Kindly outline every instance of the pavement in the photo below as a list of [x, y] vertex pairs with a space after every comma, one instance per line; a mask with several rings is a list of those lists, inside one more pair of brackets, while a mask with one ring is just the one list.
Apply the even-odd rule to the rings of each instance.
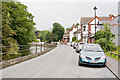
[[108, 56], [107, 57], [107, 64], [106, 64], [111, 71], [120, 79], [120, 74], [119, 70], [120, 62], [117, 60]]
[[34, 58], [30, 60], [14, 65], [6, 68], [2, 70], [2, 77], [5, 78], [116, 78], [107, 67], [91, 66], [78, 66], [78, 62], [79, 54], [75, 52], [75, 50], [71, 47], [68, 45], [57, 45], [59, 46], [49, 52], [36, 58]]

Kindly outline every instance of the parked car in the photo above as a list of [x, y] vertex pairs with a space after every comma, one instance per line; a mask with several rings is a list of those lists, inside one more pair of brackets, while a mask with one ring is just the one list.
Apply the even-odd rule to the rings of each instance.
[[73, 47], [73, 46], [75, 42], [71, 42], [70, 46]]
[[79, 53], [82, 48], [84, 44], [85, 43], [82, 42], [78, 43], [78, 44], [76, 48], [76, 52]]
[[73, 48], [73, 49], [77, 49], [76, 48], [78, 44], [79, 43], [74, 43]]
[[99, 44], [84, 44], [84, 45], [81, 51], [80, 50], [79, 58], [79, 62], [78, 60], [79, 65], [83, 64], [94, 65], [98, 65], [105, 66], [106, 64], [106, 57], [103, 50], [102, 49]]

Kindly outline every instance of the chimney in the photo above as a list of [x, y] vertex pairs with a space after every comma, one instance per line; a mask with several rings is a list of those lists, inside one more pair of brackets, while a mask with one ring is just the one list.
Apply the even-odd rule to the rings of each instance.
[[75, 25], [73, 23], [73, 28], [75, 28]]
[[111, 14], [109, 14], [109, 16], [114, 16]]

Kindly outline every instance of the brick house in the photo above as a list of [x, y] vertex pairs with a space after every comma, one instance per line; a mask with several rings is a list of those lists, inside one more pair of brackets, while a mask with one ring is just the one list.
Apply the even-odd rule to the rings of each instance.
[[95, 41], [94, 42], [95, 28], [95, 17], [96, 19], [96, 32], [100, 30], [100, 27], [101, 29], [103, 24], [98, 24], [102, 21], [105, 22], [109, 21], [108, 22], [112, 20], [115, 16], [111, 15], [107, 16], [109, 17], [96, 17], [98, 16], [94, 17], [81, 17], [81, 42], [88, 43], [94, 43]]

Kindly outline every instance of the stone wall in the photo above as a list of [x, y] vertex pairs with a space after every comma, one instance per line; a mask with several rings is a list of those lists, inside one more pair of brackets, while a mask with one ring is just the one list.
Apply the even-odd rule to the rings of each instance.
[[2, 69], [15, 64], [28, 60], [39, 56], [55, 48], [56, 47], [54, 47], [50, 49], [39, 53], [31, 54], [26, 56], [13, 59], [1, 62], [0, 63], [0, 69]]

